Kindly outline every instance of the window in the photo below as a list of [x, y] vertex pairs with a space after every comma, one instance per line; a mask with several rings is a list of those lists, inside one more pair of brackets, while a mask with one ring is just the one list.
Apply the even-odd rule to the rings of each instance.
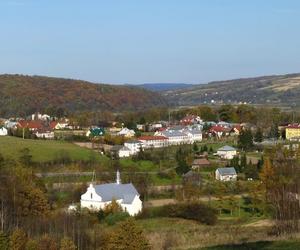
[[93, 199], [93, 193], [89, 194], [91, 195], [91, 199]]

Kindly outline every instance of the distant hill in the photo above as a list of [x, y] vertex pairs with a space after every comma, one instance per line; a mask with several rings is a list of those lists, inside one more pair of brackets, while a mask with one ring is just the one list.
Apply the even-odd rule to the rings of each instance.
[[188, 105], [193, 105], [209, 103], [230, 103], [235, 104], [239, 103], [270, 104], [296, 106], [300, 106], [300, 73], [298, 74], [278, 75], [239, 79], [223, 81], [211, 82], [207, 84], [199, 84], [189, 88], [176, 90], [168, 90], [161, 93], [166, 97], [170, 104], [183, 106]]
[[10, 75], [0, 75], [0, 116], [27, 115], [37, 111], [42, 111], [46, 109], [62, 109], [68, 111], [113, 111], [136, 110], [142, 110], [151, 107], [166, 105], [166, 101], [158, 94], [138, 87], [102, 84], [96, 84], [84, 81], [77, 80], [38, 76]]
[[163, 91], [169, 90], [182, 89], [183, 89], [194, 86], [192, 84], [178, 83], [144, 83], [146, 84], [136, 85], [136, 86], [149, 90], [158, 92]]

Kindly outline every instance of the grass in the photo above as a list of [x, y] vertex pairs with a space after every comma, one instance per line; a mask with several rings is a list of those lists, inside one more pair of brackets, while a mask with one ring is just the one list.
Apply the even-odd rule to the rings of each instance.
[[300, 241], [298, 240], [285, 240], [281, 241], [262, 241], [246, 243], [239, 244], [235, 244], [219, 246], [208, 247], [204, 248], [200, 248], [200, 249], [205, 250], [252, 250], [291, 250], [300, 249]]
[[0, 137], [0, 153], [5, 157], [16, 159], [20, 156], [19, 151], [24, 148], [28, 148], [32, 156], [32, 160], [35, 162], [42, 162], [53, 161], [61, 152], [65, 152], [72, 160], [78, 160], [87, 161], [92, 158], [99, 163], [103, 160], [103, 156], [101, 156], [97, 153], [89, 149], [82, 148], [72, 143], [63, 141], [49, 140], [35, 140], [18, 138], [16, 137], [6, 136], [4, 137]]

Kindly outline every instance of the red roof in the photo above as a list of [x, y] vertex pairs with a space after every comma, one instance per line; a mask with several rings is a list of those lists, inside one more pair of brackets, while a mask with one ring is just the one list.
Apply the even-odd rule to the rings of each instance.
[[50, 128], [53, 129], [55, 128], [58, 123], [57, 121], [51, 121], [50, 124]]
[[212, 126], [210, 129], [210, 132], [228, 132], [231, 130], [227, 128], [221, 126], [215, 125], [216, 126]]
[[300, 124], [289, 124], [286, 128], [296, 129], [300, 129]]
[[166, 140], [169, 138], [162, 136], [142, 136], [137, 139], [139, 140]]
[[44, 127], [42, 121], [36, 120], [32, 120], [28, 121], [24, 120], [20, 120], [22, 121], [19, 121], [17, 126], [20, 128], [38, 129], [40, 129]]

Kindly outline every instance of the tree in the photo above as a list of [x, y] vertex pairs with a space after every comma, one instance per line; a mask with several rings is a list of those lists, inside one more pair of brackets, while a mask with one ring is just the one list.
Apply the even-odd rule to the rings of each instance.
[[6, 233], [5, 233], [2, 231], [0, 231], [0, 250], [8, 250], [9, 248], [9, 238]]
[[143, 231], [137, 226], [134, 220], [135, 219], [130, 218], [125, 221], [120, 223], [118, 227], [115, 232], [113, 232], [109, 239], [108, 245], [107, 248], [109, 250], [113, 250], [117, 249], [122, 250], [146, 250], [151, 249], [151, 248], [148, 241], [144, 235]]
[[193, 150], [194, 152], [198, 152], [199, 150], [198, 146], [196, 142], [194, 142], [193, 145]]
[[61, 239], [60, 244], [60, 250], [76, 250], [76, 247], [74, 243], [70, 238], [66, 237], [65, 237]]
[[9, 245], [11, 250], [25, 250], [26, 244], [28, 240], [28, 239], [25, 232], [21, 229], [17, 229], [19, 228], [15, 229], [10, 237]]
[[277, 123], [273, 123], [275, 124], [272, 124], [269, 135], [270, 138], [278, 139], [280, 135], [278, 128], [278, 124]]
[[41, 250], [45, 249], [50, 250], [58, 250], [58, 247], [55, 239], [52, 237], [46, 234], [42, 236], [39, 241], [39, 249]]
[[259, 128], [258, 128], [255, 134], [254, 139], [255, 142], [262, 142], [263, 138], [262, 130]]
[[32, 163], [32, 154], [31, 156], [29, 148], [24, 148], [20, 150], [20, 155], [19, 159], [20, 163], [21, 163], [26, 166], [30, 166]]
[[29, 250], [39, 250], [38, 246], [38, 242], [36, 240], [30, 239], [29, 239], [26, 244], [26, 248], [24, 249]]
[[250, 130], [242, 130], [238, 137], [238, 144], [239, 148], [241, 148], [243, 150], [248, 150], [252, 148], [253, 146], [253, 138], [252, 134]]

